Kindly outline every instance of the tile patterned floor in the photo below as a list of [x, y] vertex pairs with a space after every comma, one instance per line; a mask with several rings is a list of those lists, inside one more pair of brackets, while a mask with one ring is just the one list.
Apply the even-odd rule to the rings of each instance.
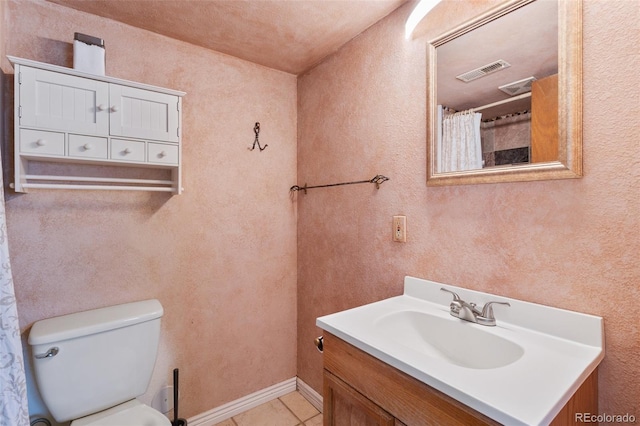
[[215, 425], [216, 426], [322, 426], [322, 414], [299, 393], [296, 391], [285, 395], [277, 399], [270, 401]]

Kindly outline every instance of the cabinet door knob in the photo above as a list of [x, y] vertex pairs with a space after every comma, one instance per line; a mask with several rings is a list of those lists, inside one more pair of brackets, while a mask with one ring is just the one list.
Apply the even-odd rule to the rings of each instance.
[[107, 108], [102, 104], [101, 104], [97, 106], [97, 110], [100, 111], [105, 111]]
[[45, 146], [47, 143], [48, 142], [44, 139], [39, 139], [36, 141], [36, 145], [39, 146]]
[[130, 148], [125, 148], [123, 151], [124, 154], [127, 155], [125, 154], [130, 154], [132, 152]]
[[115, 105], [110, 108], [112, 112], [117, 112], [119, 109], [117, 105]]
[[87, 143], [83, 145], [84, 150], [87, 151], [91, 149], [92, 149], [92, 145], [88, 143]]

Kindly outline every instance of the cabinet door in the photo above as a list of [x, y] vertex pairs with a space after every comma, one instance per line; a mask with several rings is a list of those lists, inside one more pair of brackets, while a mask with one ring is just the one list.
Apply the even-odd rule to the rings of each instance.
[[20, 66], [19, 71], [19, 77], [20, 126], [56, 130], [61, 130], [78, 133], [106, 135], [108, 131], [108, 122], [109, 118], [107, 108], [109, 100], [108, 87], [107, 83], [85, 78], [62, 74], [30, 67]]
[[179, 110], [179, 97], [151, 91], [114, 84], [110, 84], [110, 132], [112, 136], [117, 136], [173, 142], [178, 142]]
[[531, 127], [531, 163], [558, 161], [558, 139], [559, 135], [558, 130], [558, 75], [557, 74], [532, 82], [531, 102], [532, 104]]
[[324, 369], [324, 377], [323, 416], [324, 426], [392, 426], [396, 425], [394, 418], [388, 413], [338, 378]]

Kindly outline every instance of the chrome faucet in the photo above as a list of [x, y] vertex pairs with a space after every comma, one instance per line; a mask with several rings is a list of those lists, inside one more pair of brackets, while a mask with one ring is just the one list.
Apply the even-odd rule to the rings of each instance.
[[500, 304], [510, 306], [509, 302], [500, 302], [494, 301], [488, 302], [483, 306], [482, 310], [478, 310], [476, 303], [469, 303], [461, 299], [455, 292], [442, 288], [440, 289], [453, 295], [453, 300], [450, 305], [450, 314], [463, 320], [486, 326], [495, 326], [496, 322], [493, 311], [493, 304]]

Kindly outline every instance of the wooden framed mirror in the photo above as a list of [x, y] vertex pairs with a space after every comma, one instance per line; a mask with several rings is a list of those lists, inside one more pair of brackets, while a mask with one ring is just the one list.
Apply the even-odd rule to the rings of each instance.
[[[427, 120], [427, 185], [433, 186], [578, 178], [582, 176], [582, 0], [509, 0], [504, 3], [434, 39], [428, 43]], [[459, 125], [466, 126], [466, 136], [458, 137]], [[474, 140], [467, 146], [464, 139], [470, 137]], [[464, 151], [471, 159], [458, 157]]]

